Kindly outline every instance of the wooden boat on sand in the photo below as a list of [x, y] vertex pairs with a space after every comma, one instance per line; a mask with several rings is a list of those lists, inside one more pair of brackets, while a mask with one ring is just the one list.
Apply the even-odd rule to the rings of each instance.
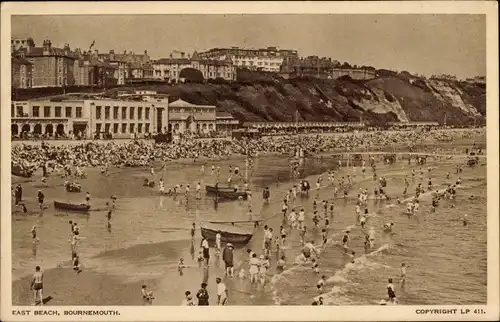
[[66, 203], [55, 201], [54, 202], [54, 207], [57, 209], [72, 211], [79, 212], [87, 212], [89, 211], [91, 206], [87, 204], [76, 204]]
[[243, 245], [248, 243], [251, 239], [253, 237], [254, 229], [253, 225], [236, 225], [229, 223], [216, 223], [208, 222], [201, 225], [201, 233], [204, 238], [211, 242], [215, 242], [216, 235], [220, 230], [221, 237], [221, 241], [225, 243], [229, 243]]

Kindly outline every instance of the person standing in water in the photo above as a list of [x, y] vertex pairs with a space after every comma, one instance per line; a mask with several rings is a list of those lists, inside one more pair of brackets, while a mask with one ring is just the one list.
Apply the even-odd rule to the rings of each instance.
[[40, 240], [37, 238], [37, 234], [36, 230], [37, 226], [35, 225], [33, 225], [31, 230], [32, 238], [33, 243], [36, 243]]
[[389, 278], [388, 281], [387, 290], [390, 303], [391, 302], [395, 304], [397, 303], [397, 301], [394, 287], [393, 283], [393, 279], [391, 278]]
[[34, 299], [33, 305], [37, 305], [37, 298], [39, 298], [40, 304], [42, 307], [43, 305], [43, 274], [41, 270], [40, 266], [36, 266], [34, 275], [33, 276], [30, 288], [33, 291]]
[[369, 241], [370, 249], [373, 249], [374, 245], [375, 237], [375, 232], [373, 227], [371, 227], [369, 231], [368, 236]]
[[164, 192], [164, 183], [162, 179], [163, 178], [160, 178], [159, 183], [159, 191], [162, 195]]
[[408, 266], [404, 263], [402, 263], [400, 268], [401, 276], [400, 283], [402, 287], [405, 285], [406, 279], [406, 269], [410, 267], [411, 266]]
[[42, 191], [40, 190], [38, 190], [37, 197], [40, 209], [43, 210], [43, 205], [45, 196], [44, 195]]

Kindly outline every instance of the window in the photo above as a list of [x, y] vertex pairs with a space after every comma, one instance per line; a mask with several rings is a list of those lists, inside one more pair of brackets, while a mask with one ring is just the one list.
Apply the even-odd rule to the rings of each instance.
[[145, 125], [145, 133], [149, 133], [150, 131], [150, 125], [151, 124], [147, 123]]
[[137, 112], [138, 116], [138, 120], [142, 120], [142, 107], [138, 107], [138, 112], [137, 110], [138, 114]]
[[122, 123], [121, 126], [121, 133], [127, 133], [127, 125], [126, 123]]
[[135, 113], [135, 109], [134, 107], [130, 107], [129, 117], [131, 121], [132, 120], [135, 118], [134, 111]]
[[134, 129], [135, 124], [131, 123], [130, 125], [129, 123], [129, 131], [130, 133], [134, 133], [135, 132]]
[[110, 108], [111, 107], [107, 106], [105, 108], [105, 119], [108, 120], [109, 120], [110, 116]]
[[148, 120], [150, 119], [150, 109], [151, 108], [147, 107], [145, 109], [145, 119]]
[[101, 106], [96, 106], [96, 119], [101, 119], [102, 115], [102, 110]]
[[33, 106], [32, 111], [32, 116], [35, 117], [40, 117], [40, 107], [38, 106]]
[[23, 112], [23, 107], [21, 106], [17, 106], [16, 109], [16, 116], [19, 117], [23, 117], [24, 111]]
[[55, 117], [62, 117], [62, 112], [61, 114], [62, 108], [60, 106], [56, 106], [55, 109]]
[[71, 118], [72, 116], [72, 107], [70, 106], [66, 106], [65, 109], [65, 115], [67, 118]]
[[105, 131], [103, 132], [108, 133], [110, 132], [110, 123], [105, 123]]
[[15, 114], [15, 109], [14, 104], [11, 104], [11, 116], [12, 118]]
[[44, 117], [51, 117], [51, 113], [50, 106], [45, 106], [44, 109]]
[[138, 133], [142, 133], [142, 128], [143, 124], [141, 123], [139, 123], [138, 126]]
[[118, 133], [119, 125], [120, 124], [115, 124], [117, 123], [113, 124], [113, 133], [116, 134]]
[[118, 119], [119, 113], [119, 107], [115, 106], [113, 110], [113, 119], [116, 119], [114, 120]]
[[76, 107], [76, 118], [82, 118], [82, 107]]
[[99, 133], [101, 132], [101, 123], [96, 123], [96, 132]]
[[121, 117], [124, 121], [127, 117], [127, 107], [122, 107], [122, 117]]

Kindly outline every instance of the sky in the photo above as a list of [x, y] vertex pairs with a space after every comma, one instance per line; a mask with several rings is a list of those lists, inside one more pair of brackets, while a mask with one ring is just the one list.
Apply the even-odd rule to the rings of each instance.
[[44, 39], [51, 39], [53, 46], [61, 47], [68, 42], [72, 48], [87, 49], [95, 39], [95, 48], [102, 52], [108, 52], [112, 49], [121, 54], [124, 50], [142, 54], [146, 49], [152, 59], [168, 57], [172, 50], [180, 50], [191, 54], [194, 50], [201, 51], [216, 47], [227, 47], [234, 46], [256, 48], [274, 46], [284, 49], [297, 49], [300, 56], [315, 55], [358, 65], [365, 65], [426, 75], [449, 74], [462, 78], [486, 75], [486, 15], [424, 14], [420, 15], [412, 14], [368, 15], [364, 14], [284, 15], [196, 15], [86, 15], [12, 16], [12, 37], [33, 37], [37, 46], [41, 46]]

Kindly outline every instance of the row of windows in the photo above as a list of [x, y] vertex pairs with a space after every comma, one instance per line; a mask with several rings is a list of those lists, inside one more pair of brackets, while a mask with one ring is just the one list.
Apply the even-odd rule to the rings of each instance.
[[[73, 117], [73, 107], [69, 106], [66, 106], [64, 110], [65, 114], [64, 114], [66, 118], [70, 118]], [[52, 117], [52, 113], [51, 115], [52, 110], [50, 106], [45, 106], [43, 110], [43, 117]], [[35, 117], [40, 117], [40, 106], [33, 106], [32, 109], [32, 116]], [[54, 109], [54, 117], [63, 117], [62, 114], [62, 107], [58, 106], [57, 105]], [[75, 117], [78, 118], [82, 118], [82, 107], [75, 107]], [[22, 110], [22, 107], [18, 107], [18, 109], [21, 108]]]
[[[275, 62], [277, 63], [270, 62], [272, 63], [267, 62], [263, 62], [259, 61], [258, 64], [260, 66], [264, 65], [267, 66], [281, 66], [281, 63]], [[254, 62], [252, 61], [235, 61], [236, 64], [242, 64], [244, 66], [248, 65], [247, 64], [247, 62], [249, 66], [253, 66], [254, 64]]]
[[[111, 132], [114, 134], [120, 133], [124, 134], [129, 133], [150, 133], [150, 123], [130, 123], [132, 124], [122, 123], [121, 126], [117, 123], [114, 124], [106, 123], [104, 125], [100, 123], [96, 123], [96, 132], [103, 132], [107, 133]], [[128, 128], [128, 133], [127, 131]]]
[[[104, 109], [104, 120], [110, 120], [111, 107], [107, 106]], [[102, 106], [96, 106], [96, 119], [102, 119]], [[137, 107], [137, 119], [142, 121], [143, 115], [143, 107]], [[113, 119], [119, 119], [119, 107], [115, 106], [113, 109]], [[144, 110], [144, 119], [149, 120], [150, 118], [150, 107], [145, 107]], [[121, 119], [127, 119], [127, 107], [121, 107]], [[135, 107], [129, 107], [129, 119], [135, 119]]]

